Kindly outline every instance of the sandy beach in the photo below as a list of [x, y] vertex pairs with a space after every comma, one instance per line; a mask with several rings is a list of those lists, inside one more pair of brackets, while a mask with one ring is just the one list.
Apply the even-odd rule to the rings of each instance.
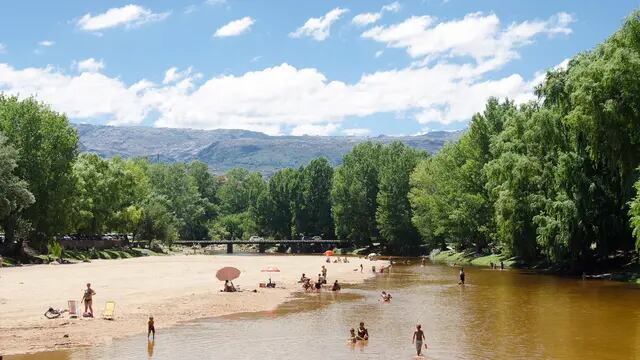
[[[302, 273], [316, 280], [322, 265], [328, 266], [328, 282], [358, 283], [373, 275], [370, 266], [380, 266], [387, 263], [351, 258], [349, 263], [326, 263], [324, 256], [275, 256], [177, 255], [114, 260], [97, 260], [90, 263], [67, 265], [38, 265], [0, 269], [0, 355], [7, 355], [94, 345], [110, 341], [115, 338], [145, 332], [148, 315], [154, 315], [157, 330], [191, 320], [242, 312], [268, 311], [274, 309], [301, 289], [297, 283]], [[66, 309], [67, 299], [80, 301], [86, 282], [91, 283], [96, 293], [93, 306], [96, 317], [71, 319], [65, 314], [61, 318], [50, 320], [42, 316], [49, 307]], [[226, 266], [235, 266], [243, 273], [234, 283], [243, 291], [236, 293], [221, 293], [222, 283], [215, 278], [215, 271]], [[258, 283], [267, 281], [269, 274], [259, 271], [268, 266], [277, 266], [282, 272], [272, 274], [272, 279], [279, 286], [275, 289], [258, 288]], [[116, 302], [115, 320], [111, 321], [100, 319], [105, 303], [109, 299]], [[359, 272], [360, 262], [364, 267], [364, 273]]]

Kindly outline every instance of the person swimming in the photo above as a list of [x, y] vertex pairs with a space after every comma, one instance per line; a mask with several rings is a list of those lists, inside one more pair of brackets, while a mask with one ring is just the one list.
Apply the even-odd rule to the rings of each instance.
[[391, 298], [392, 298], [391, 294], [384, 291], [382, 291], [381, 296], [381, 300], [384, 302], [390, 302]]

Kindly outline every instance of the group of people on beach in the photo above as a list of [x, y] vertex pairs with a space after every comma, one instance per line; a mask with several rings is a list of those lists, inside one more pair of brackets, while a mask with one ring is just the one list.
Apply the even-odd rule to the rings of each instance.
[[[305, 273], [302, 274], [299, 283], [301, 283], [304, 290], [308, 292], [315, 291], [319, 292], [323, 285], [327, 284], [327, 270], [326, 266], [322, 265], [321, 269], [321, 273], [318, 274], [318, 280], [314, 283], [312, 283], [310, 278], [307, 277]], [[331, 287], [331, 291], [337, 291], [341, 290], [341, 286], [336, 279]]]

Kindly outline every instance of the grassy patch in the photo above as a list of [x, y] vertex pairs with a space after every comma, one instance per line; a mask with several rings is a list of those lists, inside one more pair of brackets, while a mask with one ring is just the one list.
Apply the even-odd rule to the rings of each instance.
[[453, 250], [446, 250], [435, 253], [430, 256], [433, 261], [439, 262], [452, 263], [464, 265], [483, 266], [490, 266], [491, 261], [498, 266], [502, 260], [507, 268], [511, 266], [516, 262], [514, 260], [499, 254], [479, 255], [473, 252], [457, 252]]

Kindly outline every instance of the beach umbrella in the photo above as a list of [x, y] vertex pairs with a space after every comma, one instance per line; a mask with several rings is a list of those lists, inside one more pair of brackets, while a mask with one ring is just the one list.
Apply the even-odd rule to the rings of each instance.
[[272, 266], [268, 266], [270, 267], [264, 268], [260, 271], [262, 272], [280, 272], [280, 270], [276, 267]]
[[[269, 266], [260, 270], [262, 271], [260, 272], [267, 272], [271, 273], [276, 272], [280, 272], [279, 268], [278, 268], [274, 266]], [[269, 280], [271, 281], [271, 276], [269, 276]]]
[[219, 269], [216, 274], [216, 278], [221, 281], [231, 281], [237, 279], [240, 275], [240, 270], [236, 268], [232, 267], [225, 267], [220, 269]]
[[335, 253], [331, 250], [328, 250], [324, 252], [324, 255], [327, 256], [333, 256], [334, 254]]

